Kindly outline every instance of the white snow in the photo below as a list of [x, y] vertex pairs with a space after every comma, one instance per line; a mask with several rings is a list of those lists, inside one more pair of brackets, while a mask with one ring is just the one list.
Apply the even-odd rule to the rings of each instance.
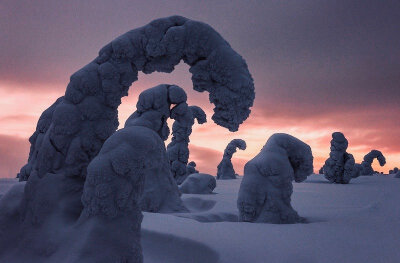
[[[241, 179], [235, 180], [218, 181], [213, 195], [182, 195], [185, 205], [193, 212], [189, 213], [171, 214], [145, 213], [142, 225], [142, 241], [144, 262], [201, 262], [205, 263], [222, 262], [247, 262], [258, 263], [265, 262], [300, 263], [351, 262], [376, 263], [380, 262], [391, 263], [400, 262], [400, 180], [391, 176], [372, 176], [355, 178], [347, 185], [329, 183], [320, 175], [312, 175], [304, 183], [294, 183], [294, 192], [292, 196], [292, 205], [299, 214], [309, 220], [309, 224], [295, 224], [283, 225], [233, 222], [237, 220], [236, 200]], [[13, 179], [0, 179], [0, 197], [17, 181]]]

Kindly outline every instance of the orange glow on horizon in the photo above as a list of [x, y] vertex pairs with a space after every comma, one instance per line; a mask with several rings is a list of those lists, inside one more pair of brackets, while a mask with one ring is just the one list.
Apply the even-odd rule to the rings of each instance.
[[[237, 173], [243, 174], [243, 168], [246, 161], [254, 157], [260, 150], [271, 135], [280, 132], [291, 134], [309, 144], [312, 148], [314, 156], [314, 172], [318, 171], [329, 155], [331, 134], [335, 129], [328, 125], [321, 127], [321, 119], [293, 120], [289, 117], [273, 118], [266, 116], [254, 109], [248, 120], [242, 124], [238, 132], [233, 133], [222, 127], [216, 125], [211, 119], [213, 106], [209, 104], [205, 94], [200, 94], [203, 103], [196, 103], [206, 111], [208, 122], [203, 125], [195, 124], [191, 137], [191, 156], [198, 165], [199, 170], [207, 173], [216, 174], [216, 167], [221, 159], [224, 150], [229, 141], [235, 138], [240, 138], [246, 141], [248, 148], [244, 151], [238, 150], [233, 157], [233, 163]], [[22, 148], [15, 164], [13, 168], [0, 169], [0, 177], [14, 177], [22, 165], [26, 162], [29, 149], [29, 144], [27, 140], [34, 130], [40, 114], [54, 102], [58, 97], [63, 95], [65, 87], [40, 87], [47, 92], [35, 91], [37, 87], [28, 92], [0, 83], [0, 102], [2, 109], [0, 116], [1, 135], [9, 136], [25, 142], [20, 144]], [[374, 170], [387, 172], [399, 165], [400, 153], [394, 150], [385, 152], [386, 148], [380, 148], [378, 140], [366, 140], [370, 134], [369, 130], [346, 128], [345, 135], [349, 140], [349, 152], [353, 154], [357, 163], [361, 162], [364, 155], [374, 148], [381, 150], [387, 159], [387, 164], [381, 168], [376, 160], [373, 164]], [[136, 101], [139, 93], [150, 86], [155, 86], [145, 80], [136, 82], [130, 91], [129, 96], [123, 98], [119, 111], [120, 128], [122, 128], [126, 119], [135, 111]], [[4, 143], [1, 148], [14, 147]], [[199, 102], [197, 96], [195, 102]], [[18, 156], [17, 152], [12, 156]], [[289, 123], [296, 123], [296, 125], [288, 124]], [[200, 154], [206, 152], [211, 154]], [[193, 93], [186, 88], [189, 93]], [[171, 128], [172, 121], [169, 122]]]

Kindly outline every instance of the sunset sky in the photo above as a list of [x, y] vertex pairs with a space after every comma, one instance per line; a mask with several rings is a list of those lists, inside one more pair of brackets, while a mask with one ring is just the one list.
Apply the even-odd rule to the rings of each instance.
[[357, 162], [361, 162], [364, 155], [373, 149], [381, 150], [387, 159], [386, 166], [380, 167], [374, 162], [375, 170], [386, 172], [396, 166], [400, 167], [400, 34], [400, 1], [393, 0], [381, 1], [362, 0], [356, 1], [309, 0], [289, 1], [276, 0], [268, 1], [235, 1], [221, 0], [191, 1], [185, 0], [149, 1], [84, 1], [80, 0], [62, 1], [47, 0], [35, 1], [3, 0], [0, 4], [0, 177], [15, 177], [21, 166], [26, 163], [29, 150], [28, 138], [33, 132], [40, 114], [60, 96], [64, 94], [70, 75], [94, 59], [101, 48], [119, 35], [148, 23], [154, 19], [177, 14], [192, 19], [206, 22], [216, 29], [247, 62], [255, 83], [256, 93], [255, 103], [249, 118], [235, 134], [211, 122], [212, 108], [207, 95], [193, 91], [188, 66], [181, 63], [172, 74], [154, 73], [150, 75], [139, 74], [139, 81], [133, 83], [128, 96], [124, 98], [118, 112], [121, 125], [134, 110], [138, 94], [143, 90], [162, 83], [176, 84], [184, 88], [188, 94], [189, 104], [201, 106], [208, 114], [208, 124], [195, 126], [191, 137], [190, 158], [196, 162], [200, 171], [215, 174], [225, 146], [232, 138], [241, 138], [247, 142], [248, 148], [235, 154], [233, 162], [238, 173], [242, 173], [245, 162], [255, 156], [272, 133], [284, 132], [295, 136], [312, 146], [314, 157], [314, 171], [318, 170], [328, 156], [332, 131], [342, 131], [349, 140], [348, 152], [353, 154]]

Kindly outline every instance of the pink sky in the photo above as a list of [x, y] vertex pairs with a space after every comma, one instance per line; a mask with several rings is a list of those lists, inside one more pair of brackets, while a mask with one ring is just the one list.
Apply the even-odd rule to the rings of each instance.
[[[364, 155], [374, 148], [381, 150], [387, 158], [387, 163], [385, 167], [380, 167], [375, 161], [373, 166], [376, 170], [386, 172], [396, 166], [400, 157], [400, 142], [397, 136], [399, 129], [394, 126], [391, 118], [380, 118], [380, 116], [396, 116], [397, 112], [391, 112], [391, 108], [383, 109], [373, 109], [367, 112], [362, 110], [356, 111], [337, 110], [333, 112], [320, 112], [311, 104], [308, 109], [301, 108], [297, 109], [295, 105], [280, 105], [280, 110], [276, 112], [274, 104], [262, 98], [257, 98], [252, 112], [249, 118], [240, 128], [238, 132], [232, 133], [214, 123], [208, 118], [208, 122], [203, 125], [196, 124], [193, 129], [190, 147], [191, 154], [190, 159], [196, 161], [199, 171], [216, 174], [216, 167], [221, 159], [224, 149], [231, 139], [238, 138], [244, 139], [249, 147], [244, 151], [238, 150], [233, 159], [233, 163], [237, 172], [242, 175], [244, 163], [257, 154], [272, 133], [283, 132], [291, 134], [306, 142], [312, 147], [314, 156], [314, 167], [316, 171], [320, 168], [328, 156], [332, 131], [342, 131], [349, 140], [349, 152], [355, 156], [357, 162], [361, 162]], [[39, 88], [34, 88], [32, 92], [6, 85], [0, 83], [0, 104], [4, 106], [0, 116], [0, 125], [2, 129], [0, 136], [0, 154], [1, 158], [0, 171], [1, 177], [14, 177], [19, 170], [26, 162], [29, 150], [29, 144], [28, 139], [34, 130], [38, 119], [42, 111], [48, 107], [58, 97], [62, 95], [62, 86], [54, 91], [45, 87]], [[135, 109], [136, 99], [141, 90], [156, 84], [147, 83], [152, 79], [152, 75], [140, 75], [145, 79], [134, 83], [129, 96], [124, 98], [119, 110], [120, 126]], [[212, 116], [212, 106], [208, 102], [206, 94], [199, 94], [200, 98], [195, 99], [189, 98], [190, 104], [203, 106], [208, 116]], [[168, 76], [164, 74], [156, 74], [156, 79], [161, 76], [172, 78], [178, 73], [173, 73]], [[188, 66], [180, 65], [177, 72], [184, 71]], [[314, 111], [305, 118], [302, 111]], [[197, 93], [187, 89], [188, 93], [197, 96]]]
[[145, 3], [125, 0], [115, 3], [111, 1], [68, 1], [56, 4], [52, 1], [43, 1], [33, 4], [27, 1], [7, 0], [0, 4], [0, 85], [0, 177], [15, 177], [20, 168], [27, 160], [29, 148], [28, 138], [34, 130], [40, 114], [64, 93], [70, 75], [96, 57], [98, 50], [117, 36], [129, 30], [146, 24], [155, 18], [177, 14], [209, 23], [245, 58], [255, 82], [256, 98], [250, 117], [236, 133], [231, 133], [211, 122], [212, 107], [209, 103], [207, 95], [193, 91], [187, 66], [181, 63], [172, 74], [139, 74], [139, 81], [134, 83], [119, 109], [120, 124], [135, 110], [136, 98], [142, 90], [163, 83], [180, 85], [188, 92], [189, 104], [201, 106], [208, 114], [208, 123], [201, 126], [195, 125], [191, 138], [191, 159], [197, 163], [200, 171], [215, 174], [225, 146], [232, 138], [241, 138], [247, 142], [248, 148], [235, 154], [233, 161], [236, 171], [241, 174], [246, 161], [256, 155], [271, 134], [279, 132], [289, 133], [308, 143], [313, 149], [315, 171], [319, 169], [328, 156], [332, 131], [342, 131], [349, 140], [349, 152], [353, 154], [358, 162], [372, 149], [382, 150], [388, 162], [383, 168], [374, 163], [374, 169], [386, 172], [396, 166], [400, 166], [400, 73], [400, 37], [398, 30], [400, 6], [399, 2], [389, 0], [379, 4], [373, 1], [243, 1], [188, 1], [172, 0], [167, 2], [152, 0]]

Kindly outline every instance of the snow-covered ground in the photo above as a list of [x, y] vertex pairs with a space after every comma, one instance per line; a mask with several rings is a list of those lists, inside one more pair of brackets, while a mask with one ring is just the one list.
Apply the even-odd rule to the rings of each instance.
[[[182, 195], [185, 205], [193, 212], [177, 214], [159, 214], [145, 213], [142, 225], [142, 239], [144, 262], [201, 262], [205, 263], [222, 262], [253, 262], [305, 263], [342, 262], [371, 262], [375, 263], [400, 262], [400, 180], [389, 176], [365, 176], [352, 180], [349, 185], [330, 184], [321, 175], [312, 175], [304, 183], [294, 184], [293, 206], [298, 213], [309, 220], [308, 224], [279, 225], [269, 224], [241, 223], [235, 222], [237, 218], [236, 199], [241, 179], [221, 181], [217, 181], [217, 186], [212, 195], [192, 195], [186, 194]], [[3, 179], [0, 182], [0, 197], [17, 180]]]

